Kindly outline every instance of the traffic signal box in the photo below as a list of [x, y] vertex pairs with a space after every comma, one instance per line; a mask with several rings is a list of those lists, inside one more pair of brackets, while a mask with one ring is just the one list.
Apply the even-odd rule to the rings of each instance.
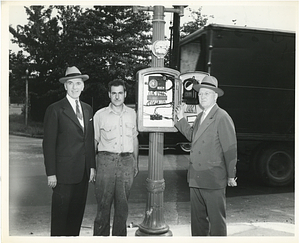
[[176, 121], [175, 109], [177, 105], [181, 104], [182, 86], [181, 81], [179, 78], [180, 74], [179, 71], [173, 69], [162, 67], [158, 67], [156, 68], [147, 68], [137, 72], [138, 88], [138, 108], [137, 112], [138, 118], [138, 130], [142, 132], [178, 132], [174, 125]]
[[202, 110], [201, 106], [199, 105], [198, 94], [193, 88], [193, 85], [196, 84], [201, 83], [203, 79], [205, 76], [209, 76], [209, 73], [198, 71], [193, 71], [195, 72], [190, 72], [184, 73], [180, 75], [180, 78], [182, 82], [182, 102], [184, 105], [184, 116], [191, 126], [194, 122], [197, 116]]

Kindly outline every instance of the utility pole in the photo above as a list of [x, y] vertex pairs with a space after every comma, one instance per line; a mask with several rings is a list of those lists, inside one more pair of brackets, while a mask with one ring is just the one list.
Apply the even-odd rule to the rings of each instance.
[[[146, 185], [148, 193], [146, 209], [144, 221], [139, 226], [139, 228], [136, 232], [136, 236], [172, 236], [172, 232], [169, 230], [169, 226], [165, 222], [163, 208], [163, 195], [165, 187], [165, 181], [163, 177], [163, 156], [164, 136], [164, 132], [150, 132], [149, 137], [149, 154], [148, 173], [148, 177], [146, 181], [147, 185]], [[133, 12], [136, 13], [139, 11], [153, 11], [153, 29], [152, 44], [160, 40], [164, 40], [165, 30], [164, 12], [176, 12], [183, 16], [184, 6], [175, 9], [173, 8], [166, 8], [163, 6], [145, 7], [133, 6]], [[152, 61], [151, 66], [155, 68], [164, 67], [164, 58], [159, 58], [152, 54]]]
[[28, 96], [29, 96], [28, 91], [28, 80], [29, 76], [28, 78], [29, 71], [30, 70], [26, 69], [26, 84], [25, 91], [26, 95], [25, 102], [25, 125], [27, 128], [28, 122], [28, 106], [29, 104], [28, 99], [29, 101]]
[[25, 76], [22, 76], [21, 79], [25, 79], [25, 124], [26, 128], [28, 124], [29, 105], [29, 79], [33, 79], [36, 77], [28, 74], [30, 74], [28, 68], [25, 71]]
[[[170, 68], [175, 68], [173, 69], [179, 70], [180, 67], [178, 67], [179, 52], [179, 48], [180, 30], [180, 14], [176, 12], [174, 12], [173, 19], [172, 35], [171, 40], [172, 38], [172, 43], [170, 53], [171, 51], [170, 58]], [[175, 6], [173, 7], [177, 9], [181, 7], [182, 6]], [[186, 7], [185, 5], [184, 7]]]

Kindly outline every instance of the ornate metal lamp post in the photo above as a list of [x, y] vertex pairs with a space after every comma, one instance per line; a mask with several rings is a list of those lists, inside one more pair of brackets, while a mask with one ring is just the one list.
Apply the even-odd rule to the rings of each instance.
[[[172, 232], [169, 230], [169, 226], [165, 223], [163, 209], [163, 194], [165, 187], [165, 181], [163, 177], [163, 156], [164, 136], [164, 132], [150, 132], [149, 137], [149, 156], [147, 185], [148, 194], [144, 221], [139, 226], [139, 228], [136, 232], [136, 236], [172, 236]], [[133, 10], [136, 14], [139, 10], [144, 11], [154, 11], [153, 20], [153, 33], [152, 42], [154, 46], [159, 41], [164, 41], [164, 31], [165, 29], [164, 12], [177, 12], [181, 16], [183, 16], [184, 5], [176, 9], [170, 8], [164, 8], [163, 6], [143, 7], [134, 6]], [[151, 67], [164, 67], [164, 58], [158, 55], [155, 55], [155, 51], [153, 51]]]

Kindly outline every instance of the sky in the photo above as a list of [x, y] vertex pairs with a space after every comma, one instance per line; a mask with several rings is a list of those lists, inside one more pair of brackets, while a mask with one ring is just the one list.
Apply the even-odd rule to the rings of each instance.
[[[298, 1], [269, 1], [265, 0], [261, 1], [217, 1], [211, 0], [209, 1], [200, 1], [195, 4], [196, 1], [186, 1], [187, 5], [184, 15], [185, 16], [180, 19], [181, 25], [193, 19], [190, 16], [189, 8], [196, 10], [202, 7], [201, 15], [213, 15], [214, 18], [209, 17], [209, 23], [242, 26], [262, 28], [268, 28], [280, 30], [298, 31], [299, 11]], [[7, 2], [2, 2], [2, 8], [7, 9], [8, 17], [8, 24], [15, 27], [19, 24], [22, 25], [27, 24], [26, 14], [23, 6], [29, 6], [35, 2], [13, 1], [9, 1]], [[85, 7], [89, 5], [92, 6], [96, 2], [83, 1], [79, 2], [73, 1], [69, 1], [65, 2], [57, 1], [48, 2], [44, 1], [39, 1], [39, 4], [43, 3], [48, 4], [63, 4], [68, 5], [84, 3], [83, 6]], [[166, 23], [165, 34], [169, 37], [169, 31], [170, 21], [172, 21], [172, 13], [166, 11], [164, 19]], [[13, 45], [9, 40], [12, 36], [8, 33], [9, 48], [16, 52], [18, 49], [17, 45]], [[136, 2], [126, 1], [126, 5], [142, 5], [141, 2], [135, 1]], [[172, 8], [171, 2], [165, 1], [165, 7]], [[155, 1], [151, 1], [152, 5], [150, 6], [159, 5], [162, 3], [155, 4]], [[172, 4], [181, 5], [173, 0]], [[106, 4], [103, 0], [101, 4]]]

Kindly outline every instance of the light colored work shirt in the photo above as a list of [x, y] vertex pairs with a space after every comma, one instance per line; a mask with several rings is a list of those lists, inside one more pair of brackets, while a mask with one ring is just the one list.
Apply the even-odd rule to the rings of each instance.
[[133, 139], [138, 135], [137, 128], [136, 112], [132, 109], [123, 104], [123, 108], [122, 113], [118, 114], [112, 109], [111, 104], [107, 107], [103, 108], [99, 110], [95, 113], [93, 121], [94, 121], [95, 139], [98, 144], [98, 151], [105, 151], [117, 153], [126, 152], [132, 153], [134, 150], [133, 143]]

